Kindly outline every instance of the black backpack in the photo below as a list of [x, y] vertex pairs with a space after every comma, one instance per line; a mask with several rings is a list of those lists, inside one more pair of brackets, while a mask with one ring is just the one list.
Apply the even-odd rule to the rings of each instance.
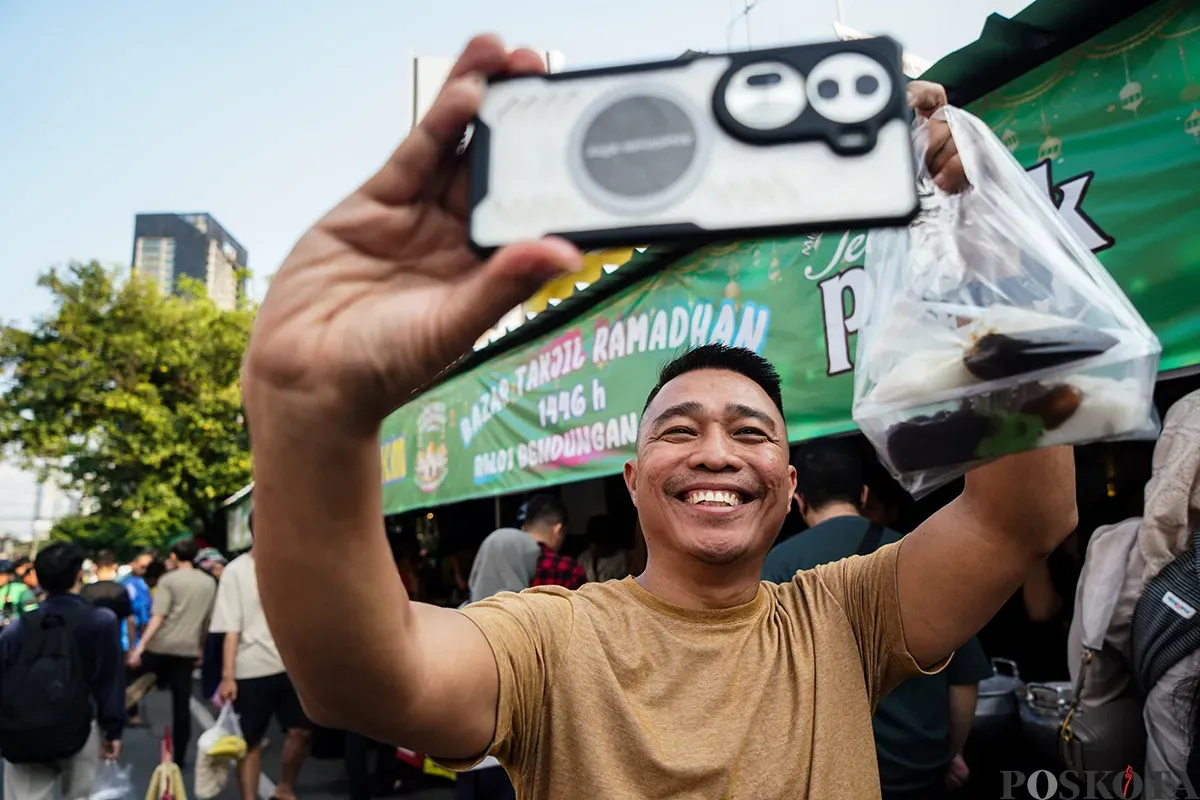
[[74, 631], [92, 610], [91, 605], [82, 605], [65, 613], [47, 613], [43, 608], [27, 612], [20, 620], [23, 636], [14, 662], [6, 671], [0, 690], [0, 752], [5, 760], [15, 764], [44, 763], [73, 756], [85, 746], [90, 735], [93, 716], [91, 695], [80, 650]]

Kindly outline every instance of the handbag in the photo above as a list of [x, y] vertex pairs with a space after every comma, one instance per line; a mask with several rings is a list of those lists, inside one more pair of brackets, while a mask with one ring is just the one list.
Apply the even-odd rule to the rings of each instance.
[[1135, 772], [1142, 772], [1146, 752], [1147, 738], [1142, 712], [1142, 698], [1128, 694], [1102, 705], [1083, 708], [1079, 702], [1089, 665], [1095, 657], [1096, 650], [1084, 648], [1082, 662], [1074, 688], [1072, 700], [1059, 727], [1059, 746], [1062, 759], [1068, 768], [1076, 771], [1097, 770], [1123, 771], [1132, 766]]
[[1018, 704], [1021, 736], [1029, 747], [1039, 756], [1059, 762], [1063, 760], [1060, 729], [1073, 705], [1074, 695], [1070, 682], [1028, 683], [1019, 694]]

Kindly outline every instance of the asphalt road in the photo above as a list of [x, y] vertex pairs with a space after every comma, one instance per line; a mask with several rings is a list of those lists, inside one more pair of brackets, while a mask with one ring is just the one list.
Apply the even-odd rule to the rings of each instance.
[[[145, 728], [127, 729], [123, 738], [122, 765], [132, 766], [133, 800], [141, 800], [148, 787], [152, 773], [159, 762], [163, 728], [171, 722], [170, 695], [163, 690], [147, 696], [142, 705], [143, 717], [149, 725]], [[303, 766], [296, 789], [299, 800], [323, 800], [348, 797], [348, 785], [344, 763], [340, 760], [321, 760], [309, 758]], [[283, 733], [273, 725], [264, 754], [264, 778], [259, 787], [259, 800], [271, 800], [274, 784], [280, 773], [280, 760]], [[195, 740], [212, 722], [212, 711], [196, 698], [193, 702], [192, 743], [188, 757], [189, 768], [185, 772], [184, 779], [188, 800], [194, 800], [193, 779]], [[440, 786], [390, 795], [400, 800], [453, 800], [453, 791], [448, 782]], [[231, 774], [226, 787], [216, 800], [240, 800], [235, 777]], [[4, 800], [2, 784], [0, 780], [0, 800]]]

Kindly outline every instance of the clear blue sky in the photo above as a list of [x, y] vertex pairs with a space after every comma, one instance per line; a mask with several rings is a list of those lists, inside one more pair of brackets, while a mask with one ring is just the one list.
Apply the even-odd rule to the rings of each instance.
[[[414, 55], [453, 55], [474, 32], [496, 31], [510, 43], [563, 52], [568, 68], [676, 55], [687, 49], [714, 50], [746, 45], [745, 25], [728, 30], [742, 0], [610, 0], [606, 2], [351, 0], [210, 0], [200, 3], [117, 0], [0, 0], [0, 322], [25, 324], [48, 309], [49, 297], [34, 285], [38, 274], [52, 265], [87, 259], [129, 265], [134, 214], [141, 211], [209, 211], [249, 250], [251, 269], [261, 276], [272, 273], [300, 232], [380, 163], [409, 127], [411, 62]], [[844, 0], [847, 24], [866, 32], [892, 34], [917, 55], [933, 60], [975, 39], [990, 11], [1012, 15], [1028, 0]], [[752, 41], [758, 46], [831, 38], [837, 0], [760, 0], [750, 17]], [[0, 473], [0, 531], [22, 527], [5, 521], [32, 504], [32, 492]]]

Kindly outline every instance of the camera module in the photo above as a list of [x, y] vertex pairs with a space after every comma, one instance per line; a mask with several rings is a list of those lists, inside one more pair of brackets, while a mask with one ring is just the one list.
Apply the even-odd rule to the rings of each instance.
[[740, 69], [731, 76], [724, 90], [724, 104], [730, 116], [738, 123], [748, 128], [760, 131], [771, 131], [782, 127], [796, 120], [807, 106], [804, 77], [796, 68], [786, 63], [771, 61], [751, 64]]
[[844, 124], [860, 123], [872, 119], [885, 109], [891, 99], [892, 91], [891, 79], [882, 64], [868, 56], [858, 53], [842, 53], [824, 59], [811, 70], [807, 78], [809, 103], [823, 117], [833, 122]]

